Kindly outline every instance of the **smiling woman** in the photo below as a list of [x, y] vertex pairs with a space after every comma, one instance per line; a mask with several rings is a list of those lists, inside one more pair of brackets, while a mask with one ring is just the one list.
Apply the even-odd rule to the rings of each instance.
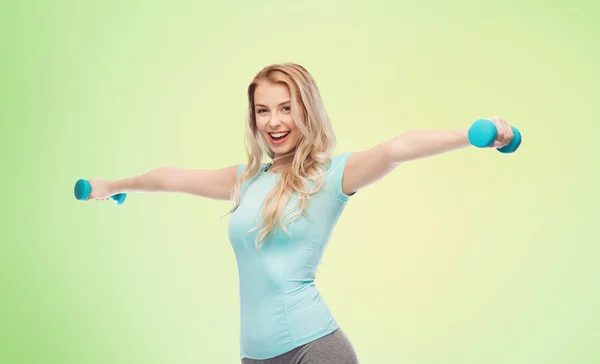
[[[331, 154], [336, 142], [334, 131], [326, 113], [315, 81], [306, 69], [299, 65], [290, 63], [271, 65], [260, 71], [248, 87], [247, 141], [249, 146], [248, 162], [232, 190], [234, 206], [230, 212], [236, 211], [239, 203], [241, 186], [261, 169], [270, 173], [277, 173], [281, 177], [265, 198], [262, 214], [262, 229], [254, 239], [257, 247], [271, 236], [278, 225], [286, 232], [283, 210], [293, 194], [298, 196], [299, 212], [291, 217], [289, 223], [305, 212], [307, 206], [308, 198], [317, 194], [325, 187], [325, 179], [326, 165], [331, 162]], [[261, 166], [264, 152], [271, 158], [273, 162]], [[312, 188], [305, 183], [312, 180]]]
[[[358, 358], [351, 343], [329, 309], [315, 284], [316, 274], [334, 228], [347, 203], [358, 190], [382, 178], [404, 162], [435, 155], [469, 145], [467, 129], [429, 131], [419, 130], [405, 132], [364, 151], [332, 155], [336, 139], [315, 82], [309, 73], [300, 65], [288, 63], [271, 65], [259, 71], [248, 87], [248, 107], [246, 124], [247, 162], [213, 170], [188, 170], [174, 167], [160, 168], [140, 176], [113, 182], [90, 179], [91, 193], [89, 199], [102, 199], [115, 194], [136, 191], [161, 191], [189, 193], [209, 198], [230, 199], [233, 204], [227, 233], [238, 264], [241, 320], [240, 329], [240, 357], [243, 364], [313, 364], [317, 363], [358, 364]], [[508, 144], [513, 137], [510, 126], [501, 118], [490, 118], [497, 131], [494, 147], [500, 148]], [[263, 161], [264, 154], [271, 158], [271, 162]]]

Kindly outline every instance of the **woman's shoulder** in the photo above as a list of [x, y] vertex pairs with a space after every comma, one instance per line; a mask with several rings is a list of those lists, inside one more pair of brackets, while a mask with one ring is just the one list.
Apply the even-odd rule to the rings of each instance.
[[330, 163], [328, 163], [327, 168], [328, 171], [335, 171], [340, 168], [344, 167], [348, 159], [353, 152], [343, 152], [345, 153], [334, 154], [330, 156]]
[[[260, 165], [260, 167], [257, 174], [258, 175], [262, 172], [267, 170], [270, 167], [271, 163], [266, 162], [262, 162]], [[239, 178], [242, 173], [246, 168], [247, 164], [245, 163], [238, 164], [236, 179], [237, 178]]]

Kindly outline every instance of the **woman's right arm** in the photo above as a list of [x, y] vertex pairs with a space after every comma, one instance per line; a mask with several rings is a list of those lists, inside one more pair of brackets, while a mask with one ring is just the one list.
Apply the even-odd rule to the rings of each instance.
[[138, 176], [109, 182], [110, 195], [121, 193], [136, 192], [175, 192], [184, 193], [217, 200], [230, 200], [232, 190], [236, 181], [238, 164], [219, 169], [188, 169], [170, 166], [160, 167]]

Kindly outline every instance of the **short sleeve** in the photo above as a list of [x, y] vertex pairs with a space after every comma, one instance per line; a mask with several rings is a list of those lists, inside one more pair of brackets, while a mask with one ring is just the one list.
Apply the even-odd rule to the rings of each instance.
[[239, 178], [244, 169], [246, 165], [244, 164], [240, 164], [238, 167], [237, 171], [237, 175], [236, 178]]
[[332, 156], [330, 166], [327, 172], [327, 179], [328, 183], [336, 198], [345, 201], [349, 200], [349, 198], [356, 194], [356, 191], [349, 195], [345, 194], [342, 190], [342, 185], [345, 167], [348, 159], [354, 152], [349, 152], [343, 154]]

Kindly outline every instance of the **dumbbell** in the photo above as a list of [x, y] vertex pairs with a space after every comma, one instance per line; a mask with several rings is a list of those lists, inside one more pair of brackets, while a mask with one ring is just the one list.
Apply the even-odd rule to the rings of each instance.
[[[74, 194], [76, 199], [82, 201], [86, 201], [88, 198], [92, 190], [91, 185], [88, 180], [83, 179], [79, 179], [76, 183], [74, 187]], [[124, 203], [126, 198], [126, 193], [120, 193], [112, 196], [111, 197], [118, 206]]]
[[[492, 146], [497, 137], [498, 133], [496, 126], [492, 121], [485, 119], [477, 119], [468, 130], [468, 137], [471, 144], [479, 148], [486, 148]], [[521, 143], [521, 134], [517, 128], [513, 126], [511, 126], [514, 136], [508, 145], [498, 149], [497, 150], [502, 153], [513, 153], [518, 149]]]

